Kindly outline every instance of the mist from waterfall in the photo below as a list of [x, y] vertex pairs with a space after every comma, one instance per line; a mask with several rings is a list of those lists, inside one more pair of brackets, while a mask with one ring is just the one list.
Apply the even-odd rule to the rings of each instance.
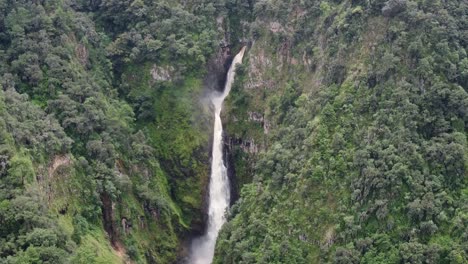
[[216, 241], [219, 232], [222, 226], [226, 222], [225, 213], [229, 206], [230, 202], [230, 185], [226, 167], [224, 163], [223, 154], [223, 132], [222, 121], [220, 116], [224, 100], [230, 91], [235, 75], [236, 66], [241, 63], [245, 52], [244, 46], [234, 58], [227, 74], [226, 83], [223, 92], [214, 92], [211, 96], [211, 101], [213, 105], [215, 114], [214, 127], [212, 156], [211, 171], [209, 187], [209, 198], [208, 221], [207, 231], [205, 235], [192, 241], [190, 257], [189, 263], [194, 264], [210, 264], [213, 258]]

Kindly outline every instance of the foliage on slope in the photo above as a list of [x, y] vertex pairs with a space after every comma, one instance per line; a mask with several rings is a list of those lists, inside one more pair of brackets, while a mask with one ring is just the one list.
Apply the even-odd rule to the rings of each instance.
[[[125, 259], [140, 263], [170, 263], [176, 259], [181, 240], [195, 224], [201, 225], [202, 189], [206, 181], [206, 155], [200, 155], [208, 140], [202, 128], [195, 126], [194, 112], [198, 111], [196, 98], [200, 97], [203, 65], [216, 46], [215, 7], [208, 1], [183, 6], [173, 1], [14, 1], [0, 1], [0, 75], [2, 87], [0, 110], [1, 119], [0, 188], [0, 262], [13, 263], [117, 263]], [[170, 80], [152, 81], [150, 64], [171, 65], [175, 69]]]
[[[234, 207], [219, 240], [217, 261], [221, 263], [305, 263], [309, 262], [366, 263], [428, 262], [437, 263], [464, 263], [467, 258], [466, 120], [468, 75], [467, 42], [467, 7], [465, 1], [381, 1], [264, 1], [150, 1], [84, 0], [16, 1], [2, 0], [0, 4], [0, 117], [0, 263], [71, 263], [117, 263], [125, 254], [134, 262], [170, 263], [175, 260], [181, 238], [201, 221], [202, 196], [207, 177], [205, 118], [195, 114], [202, 111], [197, 105], [205, 63], [218, 46], [215, 17], [227, 14], [228, 32], [232, 42], [253, 38], [254, 43], [229, 100], [229, 133], [238, 139], [248, 139], [237, 152], [236, 164], [242, 183], [251, 181], [252, 161], [257, 160], [253, 182], [243, 188], [240, 200]], [[266, 150], [257, 157], [255, 149]]]
[[[259, 125], [247, 113], [248, 109], [265, 108], [261, 114], [272, 124], [266, 139], [268, 144], [258, 158], [252, 183], [243, 187], [240, 199], [231, 210], [229, 218], [218, 239], [215, 263], [464, 263], [468, 260], [467, 155], [467, 112], [468, 108], [467, 79], [467, 36], [466, 26], [468, 7], [464, 1], [391, 1], [257, 1], [253, 10], [256, 19], [250, 23], [251, 35], [255, 40], [249, 54], [247, 70], [232, 99], [246, 103], [240, 108], [233, 105], [230, 114], [235, 116], [229, 124], [231, 133], [245, 133], [261, 142], [265, 136], [256, 134], [253, 127]], [[247, 128], [240, 131], [234, 126], [243, 121]]]

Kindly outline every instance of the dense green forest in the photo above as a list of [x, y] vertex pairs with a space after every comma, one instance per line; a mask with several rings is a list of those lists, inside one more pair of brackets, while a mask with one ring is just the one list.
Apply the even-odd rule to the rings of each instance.
[[0, 72], [2, 88], [0, 95], [0, 248], [0, 263], [119, 263], [124, 260], [139, 263], [169, 263], [175, 261], [183, 240], [203, 225], [203, 190], [206, 185], [208, 170], [208, 136], [205, 132], [207, 117], [192, 115], [203, 110], [199, 104], [206, 72], [203, 66], [217, 47], [218, 41], [214, 14], [217, 9], [208, 1], [181, 5], [172, 1], [0, 1]]
[[203, 232], [206, 220], [206, 192], [209, 179], [212, 113], [204, 98], [209, 91], [221, 87], [229, 58], [244, 45], [249, 47], [223, 111], [225, 138], [235, 198], [217, 242], [214, 263], [468, 263], [468, 196], [467, 177], [468, 155], [468, 2], [464, 0], [105, 0], [0, 0], [0, 263], [182, 263], [188, 241]]
[[247, 62], [230, 97], [227, 126], [230, 135], [244, 144], [231, 147], [237, 158], [237, 174], [243, 185], [240, 200], [231, 208], [229, 219], [217, 241], [216, 263], [468, 263], [468, 190], [467, 186], [468, 70], [468, 3], [464, 1], [413, 1], [409, 0], [369, 1], [273, 1], [257, 1], [251, 10], [238, 10], [246, 13], [253, 45]]

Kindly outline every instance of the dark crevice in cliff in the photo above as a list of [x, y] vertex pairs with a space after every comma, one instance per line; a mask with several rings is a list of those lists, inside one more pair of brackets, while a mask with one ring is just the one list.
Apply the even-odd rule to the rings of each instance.
[[204, 80], [204, 85], [206, 92], [210, 92], [216, 90], [222, 92], [224, 88], [226, 80], [226, 75], [233, 58], [231, 52], [231, 48], [228, 46], [221, 46], [219, 50], [215, 56], [208, 62], [207, 67], [207, 74]]
[[108, 235], [111, 243], [114, 248], [117, 246], [118, 239], [118, 235], [113, 222], [113, 212], [112, 201], [110, 196], [108, 193], [104, 192], [100, 196], [102, 204], [102, 212], [103, 222], [104, 228]]

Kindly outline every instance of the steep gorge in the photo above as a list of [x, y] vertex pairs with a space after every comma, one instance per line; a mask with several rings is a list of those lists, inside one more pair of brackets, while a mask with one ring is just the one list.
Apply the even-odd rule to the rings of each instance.
[[206, 233], [202, 237], [194, 239], [192, 242], [191, 254], [189, 262], [196, 264], [211, 263], [213, 257], [216, 241], [219, 231], [226, 220], [225, 215], [231, 203], [231, 191], [226, 159], [224, 155], [224, 141], [223, 143], [224, 133], [221, 117], [221, 113], [224, 100], [229, 95], [235, 76], [237, 66], [242, 63], [242, 59], [247, 47], [243, 47], [239, 53], [234, 58], [228, 71], [224, 89], [221, 93], [214, 90], [210, 96], [210, 100], [213, 106], [215, 115], [213, 135], [213, 143], [209, 189], [208, 198], [209, 196], [209, 203], [207, 225]]
[[0, 249], [0, 263], [181, 263], [189, 254], [189, 240], [204, 233], [208, 222], [211, 143], [214, 118], [206, 97], [215, 90], [223, 89], [231, 53], [249, 45], [244, 61], [236, 70], [236, 77], [221, 114], [224, 138], [223, 154], [231, 182], [231, 207], [217, 240], [213, 263], [466, 263], [468, 253], [467, 138], [468, 88], [467, 25], [468, 9], [466, 1], [412, 0], [339, 0], [317, 1], [276, 0], [182, 1], [53, 0], [44, 1], [0, 1]]

